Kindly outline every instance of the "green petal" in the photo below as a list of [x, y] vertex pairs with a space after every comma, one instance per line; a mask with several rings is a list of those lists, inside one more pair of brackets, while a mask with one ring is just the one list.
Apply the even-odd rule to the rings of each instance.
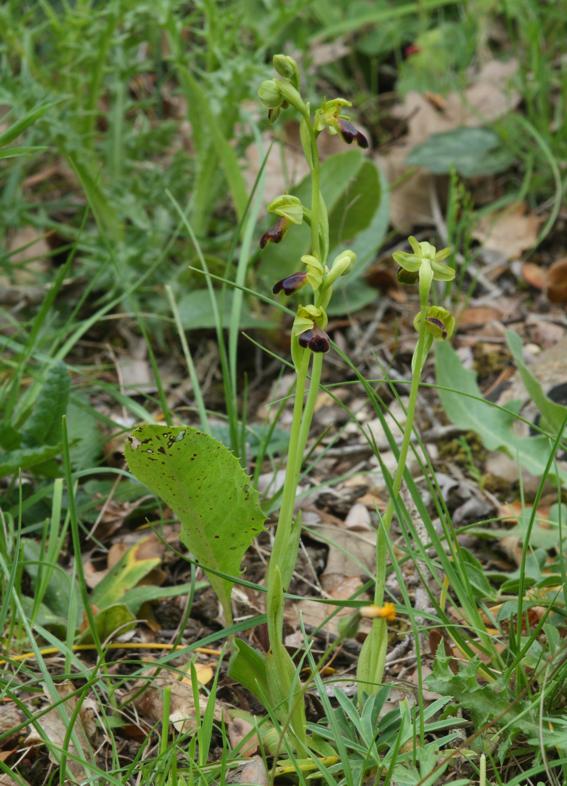
[[397, 264], [408, 272], [416, 272], [420, 269], [421, 259], [412, 254], [401, 251], [396, 251], [392, 255]]
[[433, 271], [433, 276], [435, 280], [442, 281], [452, 281], [455, 277], [455, 270], [447, 265], [440, 264], [434, 261], [431, 264]]

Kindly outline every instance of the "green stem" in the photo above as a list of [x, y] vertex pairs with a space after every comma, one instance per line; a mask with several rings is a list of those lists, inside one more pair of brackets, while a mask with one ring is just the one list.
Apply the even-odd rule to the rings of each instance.
[[302, 357], [300, 365], [297, 370], [296, 388], [287, 464], [281, 504], [271, 557], [269, 564], [267, 582], [269, 587], [273, 579], [273, 571], [275, 567], [282, 564], [284, 555], [288, 548], [291, 533], [296, 494], [303, 454], [301, 447], [301, 431], [304, 399], [307, 375], [311, 353], [305, 352]]
[[374, 599], [374, 603], [381, 606], [383, 604], [386, 575], [386, 545], [385, 541], [391, 526], [395, 509], [395, 501], [400, 491], [411, 440], [412, 433], [422, 368], [425, 360], [427, 330], [422, 322], [420, 329], [414, 358], [415, 370], [413, 374], [407, 411], [407, 416], [396, 472], [393, 479], [391, 494], [378, 534], [376, 549], [376, 579]]
[[311, 150], [312, 158], [311, 181], [311, 236], [312, 254], [324, 264], [326, 260], [321, 260], [320, 237], [319, 227], [320, 219], [320, 165], [316, 138], [314, 130], [311, 128]]

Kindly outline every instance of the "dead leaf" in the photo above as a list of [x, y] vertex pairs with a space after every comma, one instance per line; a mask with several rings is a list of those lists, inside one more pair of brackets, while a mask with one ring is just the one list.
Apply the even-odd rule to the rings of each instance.
[[227, 779], [227, 783], [240, 784], [244, 786], [267, 786], [269, 781], [266, 766], [263, 760], [260, 756], [255, 756], [249, 761], [239, 767], [230, 773]]
[[[155, 676], [157, 670], [151, 670], [144, 681], [136, 684], [123, 698], [122, 704], [127, 705], [133, 703], [142, 720], [151, 725], [162, 721], [164, 688], [170, 687], [170, 721], [177, 732], [193, 734], [197, 729], [197, 717], [191, 680], [181, 674], [161, 671], [160, 676]], [[207, 699], [199, 694], [199, 710], [201, 717], [207, 708]], [[215, 720], [221, 720], [222, 714], [222, 703], [217, 700], [214, 713]], [[148, 685], [147, 677], [152, 678], [148, 688], [140, 693], [141, 687]], [[197, 670], [197, 677], [200, 682], [200, 676], [208, 676], [203, 674], [203, 670]], [[187, 673], [187, 665], [180, 670]]]
[[480, 327], [492, 322], [501, 320], [503, 315], [502, 311], [498, 308], [494, 306], [476, 306], [463, 309], [458, 315], [457, 322], [459, 330], [463, 329]]
[[547, 295], [550, 301], [554, 303], [567, 303], [567, 257], [563, 257], [552, 264], [547, 273]]
[[[75, 778], [82, 780], [88, 778], [88, 772], [79, 759], [84, 759], [93, 755], [89, 740], [94, 737], [96, 730], [96, 704], [91, 698], [87, 698], [81, 702], [80, 708], [73, 727], [73, 737], [68, 739], [68, 724], [77, 707], [77, 697], [72, 695], [76, 689], [70, 681], [57, 685], [57, 691], [61, 698], [66, 700], [60, 705], [50, 710], [37, 721], [43, 731], [52, 744], [48, 750], [50, 760], [55, 764], [59, 763], [61, 752], [65, 746], [68, 755], [66, 765]], [[44, 745], [44, 739], [33, 725], [25, 741], [25, 745]], [[44, 692], [50, 702], [53, 701], [50, 694], [45, 687]], [[80, 745], [81, 750], [78, 750], [75, 741]]]
[[535, 263], [525, 262], [522, 267], [522, 275], [525, 281], [531, 286], [536, 289], [541, 290], [545, 289], [547, 286], [547, 274], [545, 269]]
[[227, 727], [230, 744], [233, 749], [240, 745], [239, 754], [243, 757], [249, 757], [256, 753], [259, 743], [256, 733], [252, 733], [254, 728], [250, 721], [237, 714], [238, 711], [234, 711], [228, 710], [225, 716], [225, 720]]
[[502, 210], [483, 217], [478, 223], [473, 232], [473, 237], [481, 242], [483, 247], [499, 253], [506, 259], [515, 259], [524, 251], [534, 246], [536, 242], [539, 228], [542, 221], [541, 217], [527, 213], [526, 203], [520, 202], [510, 205]]

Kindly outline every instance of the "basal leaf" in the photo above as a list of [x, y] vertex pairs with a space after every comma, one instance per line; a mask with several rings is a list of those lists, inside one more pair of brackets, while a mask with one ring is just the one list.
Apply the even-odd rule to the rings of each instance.
[[506, 340], [525, 387], [532, 400], [553, 431], [557, 433], [564, 428], [567, 416], [567, 408], [551, 400], [545, 393], [539, 381], [524, 362], [522, 348], [522, 341], [518, 334], [511, 330], [506, 332]]
[[[455, 350], [447, 342], [438, 342], [436, 346], [436, 381], [440, 386], [439, 395], [447, 416], [457, 426], [465, 430], [471, 430], [477, 433], [488, 450], [505, 450], [527, 470], [536, 477], [540, 477], [544, 474], [552, 446], [550, 441], [546, 436], [526, 437], [518, 435], [513, 429], [515, 418], [514, 412], [506, 412], [484, 399], [478, 387], [475, 373], [464, 368]], [[563, 483], [567, 485], [567, 476], [561, 472], [560, 476]], [[550, 475], [555, 474], [552, 466]]]
[[144, 541], [131, 547], [111, 569], [95, 588], [91, 598], [93, 604], [101, 610], [123, 600], [127, 591], [137, 586], [148, 573], [159, 565], [161, 561], [159, 557], [139, 557], [138, 552]]
[[53, 445], [59, 442], [61, 434], [61, 425], [62, 417], [66, 412], [69, 395], [70, 379], [65, 363], [59, 362], [52, 365], [47, 372], [45, 380], [34, 404], [32, 412], [26, 423], [22, 436], [23, 445], [31, 447], [38, 447], [46, 445]]
[[506, 170], [513, 162], [513, 157], [508, 150], [504, 148], [498, 135], [489, 129], [477, 127], [461, 127], [452, 131], [434, 134], [421, 144], [414, 147], [407, 159], [408, 164], [423, 167], [434, 173], [441, 174], [449, 173], [454, 169], [462, 176], [468, 177], [492, 174]]
[[182, 541], [208, 572], [208, 579], [222, 602], [227, 618], [231, 617], [230, 595], [231, 580], [217, 575], [213, 571], [232, 577], [238, 576], [243, 555], [255, 536], [261, 531], [265, 517], [259, 506], [257, 491], [231, 451], [210, 436], [190, 427], [171, 427], [144, 424], [133, 430], [125, 450], [126, 457], [132, 473], [172, 509], [182, 524]]

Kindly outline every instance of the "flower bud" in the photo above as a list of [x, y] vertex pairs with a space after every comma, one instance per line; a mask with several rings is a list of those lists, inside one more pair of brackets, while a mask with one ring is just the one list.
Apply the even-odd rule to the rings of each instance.
[[303, 223], [304, 213], [304, 208], [302, 202], [298, 197], [287, 194], [279, 196], [270, 203], [267, 209], [270, 212], [288, 220], [288, 221], [297, 225]]
[[315, 326], [312, 329], [305, 331], [298, 336], [298, 340], [301, 347], [309, 349], [313, 352], [320, 353], [325, 353], [329, 351], [330, 347], [330, 340], [328, 334], [322, 329]]
[[281, 54], [278, 54], [273, 56], [273, 65], [277, 73], [282, 77], [289, 80], [296, 89], [299, 89], [299, 83], [300, 79], [298, 66], [294, 59], [289, 56]]
[[264, 248], [269, 242], [278, 243], [281, 241], [288, 227], [288, 221], [282, 217], [276, 221], [274, 225], [267, 230], [261, 237], [259, 242], [260, 248]]
[[277, 294], [282, 291], [288, 296], [302, 288], [308, 281], [308, 276], [307, 272], [297, 272], [277, 282], [273, 287], [273, 293]]
[[329, 272], [325, 280], [325, 286], [331, 286], [340, 277], [349, 272], [353, 266], [356, 260], [356, 253], [350, 250], [345, 250], [335, 259]]
[[280, 89], [280, 83], [276, 80], [265, 80], [260, 86], [258, 90], [258, 95], [262, 103], [266, 108], [271, 109], [279, 108], [281, 106], [283, 99]]
[[287, 102], [303, 115], [307, 112], [306, 107], [300, 94], [296, 88], [289, 82], [285, 81], [277, 82], [279, 91], [283, 99]]

